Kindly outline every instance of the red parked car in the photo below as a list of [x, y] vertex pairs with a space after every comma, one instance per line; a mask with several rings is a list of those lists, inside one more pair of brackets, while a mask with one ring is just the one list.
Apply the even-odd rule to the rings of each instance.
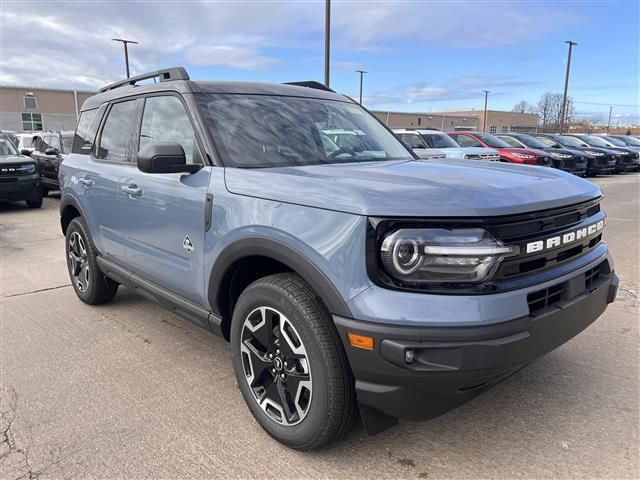
[[454, 131], [447, 134], [463, 147], [479, 147], [490, 148], [498, 151], [500, 155], [500, 160], [507, 162], [543, 166], [553, 166], [552, 159], [547, 152], [541, 150], [520, 148], [514, 148], [501, 139], [491, 134], [481, 132], [461, 131]]

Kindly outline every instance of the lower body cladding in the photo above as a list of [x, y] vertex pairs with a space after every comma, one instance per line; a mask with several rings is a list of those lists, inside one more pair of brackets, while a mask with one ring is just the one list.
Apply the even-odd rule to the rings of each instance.
[[[487, 390], [539, 357], [563, 344], [593, 323], [615, 299], [619, 282], [607, 258], [545, 287], [525, 294], [530, 314], [498, 323], [479, 326], [423, 326], [417, 327], [388, 325], [343, 318], [334, 316], [335, 323], [345, 346], [356, 382], [356, 390], [363, 422], [368, 434], [377, 433], [395, 424], [398, 418], [426, 420], [447, 412]], [[348, 332], [373, 338], [373, 349], [355, 348], [348, 343]], [[485, 295], [486, 302], [496, 301], [492, 295]], [[429, 315], [430, 309], [425, 305], [425, 316]]]
[[4, 178], [0, 176], [0, 201], [37, 201], [42, 195], [40, 187], [40, 178], [38, 174], [16, 177]]

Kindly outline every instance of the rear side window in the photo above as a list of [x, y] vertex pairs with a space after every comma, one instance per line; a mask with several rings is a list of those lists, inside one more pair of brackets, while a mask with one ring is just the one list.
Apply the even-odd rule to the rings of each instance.
[[134, 128], [137, 115], [137, 102], [135, 101], [126, 101], [114, 104], [108, 114], [101, 133], [97, 158], [114, 162], [126, 162], [128, 159], [128, 147], [131, 137], [131, 133]]
[[93, 121], [96, 117], [97, 109], [83, 111], [80, 116], [74, 137], [72, 149], [73, 153], [86, 154], [90, 154], [96, 133], [96, 128], [91, 129]]
[[507, 137], [503, 136], [502, 137], [498, 137], [502, 140], [510, 145], [510, 146], [518, 148], [522, 148], [522, 145], [516, 140], [511, 137]]

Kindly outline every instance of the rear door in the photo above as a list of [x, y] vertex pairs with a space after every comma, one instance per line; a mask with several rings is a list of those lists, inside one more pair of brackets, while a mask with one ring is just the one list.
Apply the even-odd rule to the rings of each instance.
[[[152, 174], [142, 172], [136, 168], [129, 169], [121, 184], [123, 209], [121, 228], [125, 237], [127, 264], [137, 273], [146, 279], [194, 301], [202, 304], [204, 295], [204, 256], [205, 212], [207, 208], [207, 192], [211, 167], [205, 166], [196, 173]], [[194, 124], [180, 95], [166, 94], [149, 96], [145, 100], [136, 149], [147, 143], [178, 143], [183, 147], [188, 163], [203, 164], [202, 145], [195, 133]]]

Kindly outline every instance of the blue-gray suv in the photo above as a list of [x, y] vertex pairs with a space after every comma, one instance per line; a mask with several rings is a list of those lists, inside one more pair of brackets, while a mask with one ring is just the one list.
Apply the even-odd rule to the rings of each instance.
[[[65, 235], [68, 271], [78, 298], [91, 305], [112, 301], [120, 285], [138, 291], [230, 341], [234, 373], [249, 410], [272, 437], [296, 449], [309, 450], [328, 443], [345, 433], [359, 415], [369, 434], [385, 430], [401, 418], [430, 419], [478, 395], [588, 327], [615, 298], [618, 282], [603, 234], [605, 222], [599, 187], [561, 171], [541, 167], [459, 160], [421, 162], [393, 133], [355, 102], [313, 81], [279, 85], [252, 83], [191, 81], [183, 68], [172, 68], [132, 78], [107, 86], [83, 104], [72, 150], [60, 167], [62, 231]], [[353, 131], [361, 141], [341, 146], [326, 141], [326, 131]]]

